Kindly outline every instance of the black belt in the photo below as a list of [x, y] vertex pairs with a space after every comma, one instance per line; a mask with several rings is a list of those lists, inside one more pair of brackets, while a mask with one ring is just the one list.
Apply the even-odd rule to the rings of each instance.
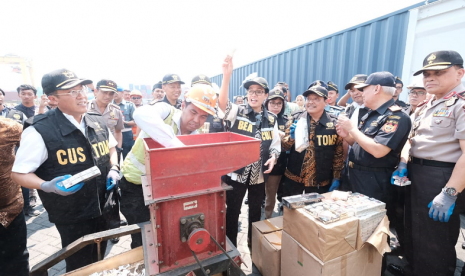
[[375, 172], [382, 172], [393, 171], [394, 169], [394, 168], [376, 167], [367, 167], [359, 165], [356, 164], [351, 161], [349, 161], [349, 166], [350, 168], [364, 171]]
[[410, 157], [410, 160], [408, 160], [414, 164], [417, 164], [426, 166], [441, 167], [447, 167], [451, 168], [455, 167], [455, 164], [457, 163], [439, 161], [423, 159], [420, 158]]

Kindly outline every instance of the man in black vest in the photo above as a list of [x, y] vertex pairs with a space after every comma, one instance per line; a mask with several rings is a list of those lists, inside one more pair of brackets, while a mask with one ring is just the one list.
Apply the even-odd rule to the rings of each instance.
[[[336, 133], [336, 118], [325, 110], [328, 93], [324, 87], [318, 85], [322, 81], [316, 81], [302, 94], [306, 98], [305, 111], [294, 113], [287, 124], [286, 134], [282, 141], [283, 150], [290, 150], [287, 167], [284, 175], [283, 184], [284, 196], [288, 196], [311, 192], [324, 193], [338, 188], [343, 164], [343, 142], [341, 137]], [[305, 120], [308, 128], [308, 136], [309, 143], [308, 147], [300, 152], [296, 150], [295, 139], [295, 132], [296, 126], [299, 120]]]
[[[111, 187], [111, 182], [116, 183], [120, 176], [115, 147], [117, 143], [100, 115], [87, 113], [87, 89], [86, 84], [91, 84], [90, 80], [80, 79], [71, 71], [64, 69], [60, 69], [44, 75], [42, 79], [42, 86], [45, 94], [57, 102], [57, 108], [31, 118], [32, 124], [23, 133], [13, 168], [12, 179], [23, 187], [38, 189], [44, 207], [48, 212], [50, 222], [55, 223], [62, 242], [63, 248], [83, 236], [108, 229], [104, 219], [103, 207], [106, 190]], [[87, 246], [66, 259], [66, 268], [68, 272], [97, 261], [97, 244]], [[100, 170], [101, 175], [66, 189], [61, 182], [70, 176], [95, 166]], [[106, 251], [106, 241], [101, 244], [101, 255]]]
[[237, 246], [238, 223], [240, 211], [245, 194], [248, 190], [249, 208], [248, 245], [251, 246], [251, 231], [252, 223], [260, 220], [261, 214], [261, 207], [265, 194], [265, 183], [269, 174], [273, 169], [274, 165], [280, 154], [281, 150], [279, 133], [276, 115], [268, 111], [263, 104], [269, 93], [268, 83], [263, 77], [256, 77], [246, 80], [243, 85], [247, 91], [249, 99], [247, 105], [236, 105], [231, 103], [228, 98], [229, 90], [229, 82], [233, 71], [232, 58], [228, 56], [223, 65], [223, 80], [219, 96], [219, 108], [224, 111], [224, 119], [230, 126], [230, 131], [251, 137], [254, 137], [261, 140], [260, 146], [261, 152], [259, 160], [240, 169], [228, 174], [224, 179], [227, 184], [233, 187], [233, 191], [228, 191], [226, 202], [227, 206], [226, 217], [226, 234], [233, 244]]

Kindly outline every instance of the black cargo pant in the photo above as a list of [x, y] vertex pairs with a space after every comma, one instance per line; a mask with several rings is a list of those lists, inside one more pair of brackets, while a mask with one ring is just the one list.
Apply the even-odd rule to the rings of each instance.
[[233, 187], [233, 190], [226, 191], [226, 202], [227, 206], [226, 213], [226, 235], [237, 248], [237, 240], [239, 216], [241, 212], [242, 202], [247, 190], [248, 192], [248, 206], [249, 210], [248, 223], [248, 233], [249, 245], [251, 246], [252, 223], [260, 220], [261, 216], [261, 208], [263, 200], [265, 197], [265, 182], [253, 185], [249, 185], [249, 178], [246, 183], [242, 183], [234, 181], [228, 176], [222, 178], [225, 183]]
[[[69, 224], [63, 224], [55, 223], [56, 227], [60, 235], [61, 239], [62, 248], [64, 248], [75, 241], [84, 236], [98, 232], [107, 230], [106, 222], [104, 218], [101, 216], [96, 218]], [[98, 261], [98, 251], [97, 244], [92, 244], [86, 246], [65, 259], [66, 265], [66, 271], [69, 272]], [[100, 251], [102, 259], [103, 259], [106, 249], [107, 241], [103, 241], [101, 244]]]
[[[132, 183], [128, 181], [123, 177], [120, 181], [119, 185], [121, 192], [120, 207], [121, 213], [125, 216], [127, 220], [129, 225], [134, 224], [146, 222], [150, 220], [150, 214], [149, 210], [147, 206], [145, 206], [142, 188], [142, 185], [137, 185]], [[142, 238], [141, 233], [136, 233], [131, 235], [132, 240], [131, 245], [132, 249], [137, 247], [142, 246]]]
[[328, 192], [331, 185], [322, 186], [316, 187], [309, 186], [307, 187], [302, 183], [296, 182], [288, 178], [284, 175], [282, 180], [283, 184], [283, 197], [291, 196], [295, 195], [299, 195], [303, 193], [305, 190], [305, 193], [317, 193], [322, 194]]
[[24, 214], [22, 211], [10, 224], [7, 228], [0, 224], [0, 275], [3, 276], [3, 275], [7, 276], [12, 275], [25, 276], [29, 275], [29, 254], [26, 246], [27, 242], [27, 229]]
[[411, 196], [407, 198], [406, 211], [406, 222], [409, 227], [411, 223], [411, 232], [407, 232], [412, 236], [412, 242], [411, 247], [407, 247], [406, 249], [413, 260], [412, 264], [415, 275], [453, 275], [456, 267], [456, 253], [455, 246], [457, 242], [460, 230], [460, 219], [459, 215], [464, 209], [464, 202], [465, 198], [463, 193], [459, 195], [453, 213], [450, 218], [449, 222], [443, 222], [435, 221], [429, 217], [429, 211], [428, 204], [440, 193], [442, 188], [448, 183], [454, 167], [437, 167], [408, 163], [408, 173], [409, 177], [412, 182], [411, 189]]

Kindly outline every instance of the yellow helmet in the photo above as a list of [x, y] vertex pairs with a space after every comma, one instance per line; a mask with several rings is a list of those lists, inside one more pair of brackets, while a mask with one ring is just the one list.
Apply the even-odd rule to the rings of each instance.
[[202, 84], [197, 84], [189, 89], [189, 91], [185, 94], [185, 98], [186, 102], [191, 102], [197, 107], [214, 116], [216, 112], [215, 109], [217, 98], [216, 94], [213, 88], [210, 86]]

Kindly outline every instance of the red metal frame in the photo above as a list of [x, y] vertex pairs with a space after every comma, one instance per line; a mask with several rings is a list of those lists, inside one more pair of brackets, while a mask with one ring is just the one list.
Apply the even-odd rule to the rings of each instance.
[[151, 199], [148, 203], [153, 203], [171, 199], [182, 194], [185, 194], [220, 188], [220, 178], [221, 176], [245, 166], [258, 160], [260, 152], [260, 140], [246, 136], [228, 132], [223, 133], [177, 136], [187, 147], [165, 148], [151, 138], [145, 138], [146, 157], [146, 175], [148, 184], [151, 188]]

